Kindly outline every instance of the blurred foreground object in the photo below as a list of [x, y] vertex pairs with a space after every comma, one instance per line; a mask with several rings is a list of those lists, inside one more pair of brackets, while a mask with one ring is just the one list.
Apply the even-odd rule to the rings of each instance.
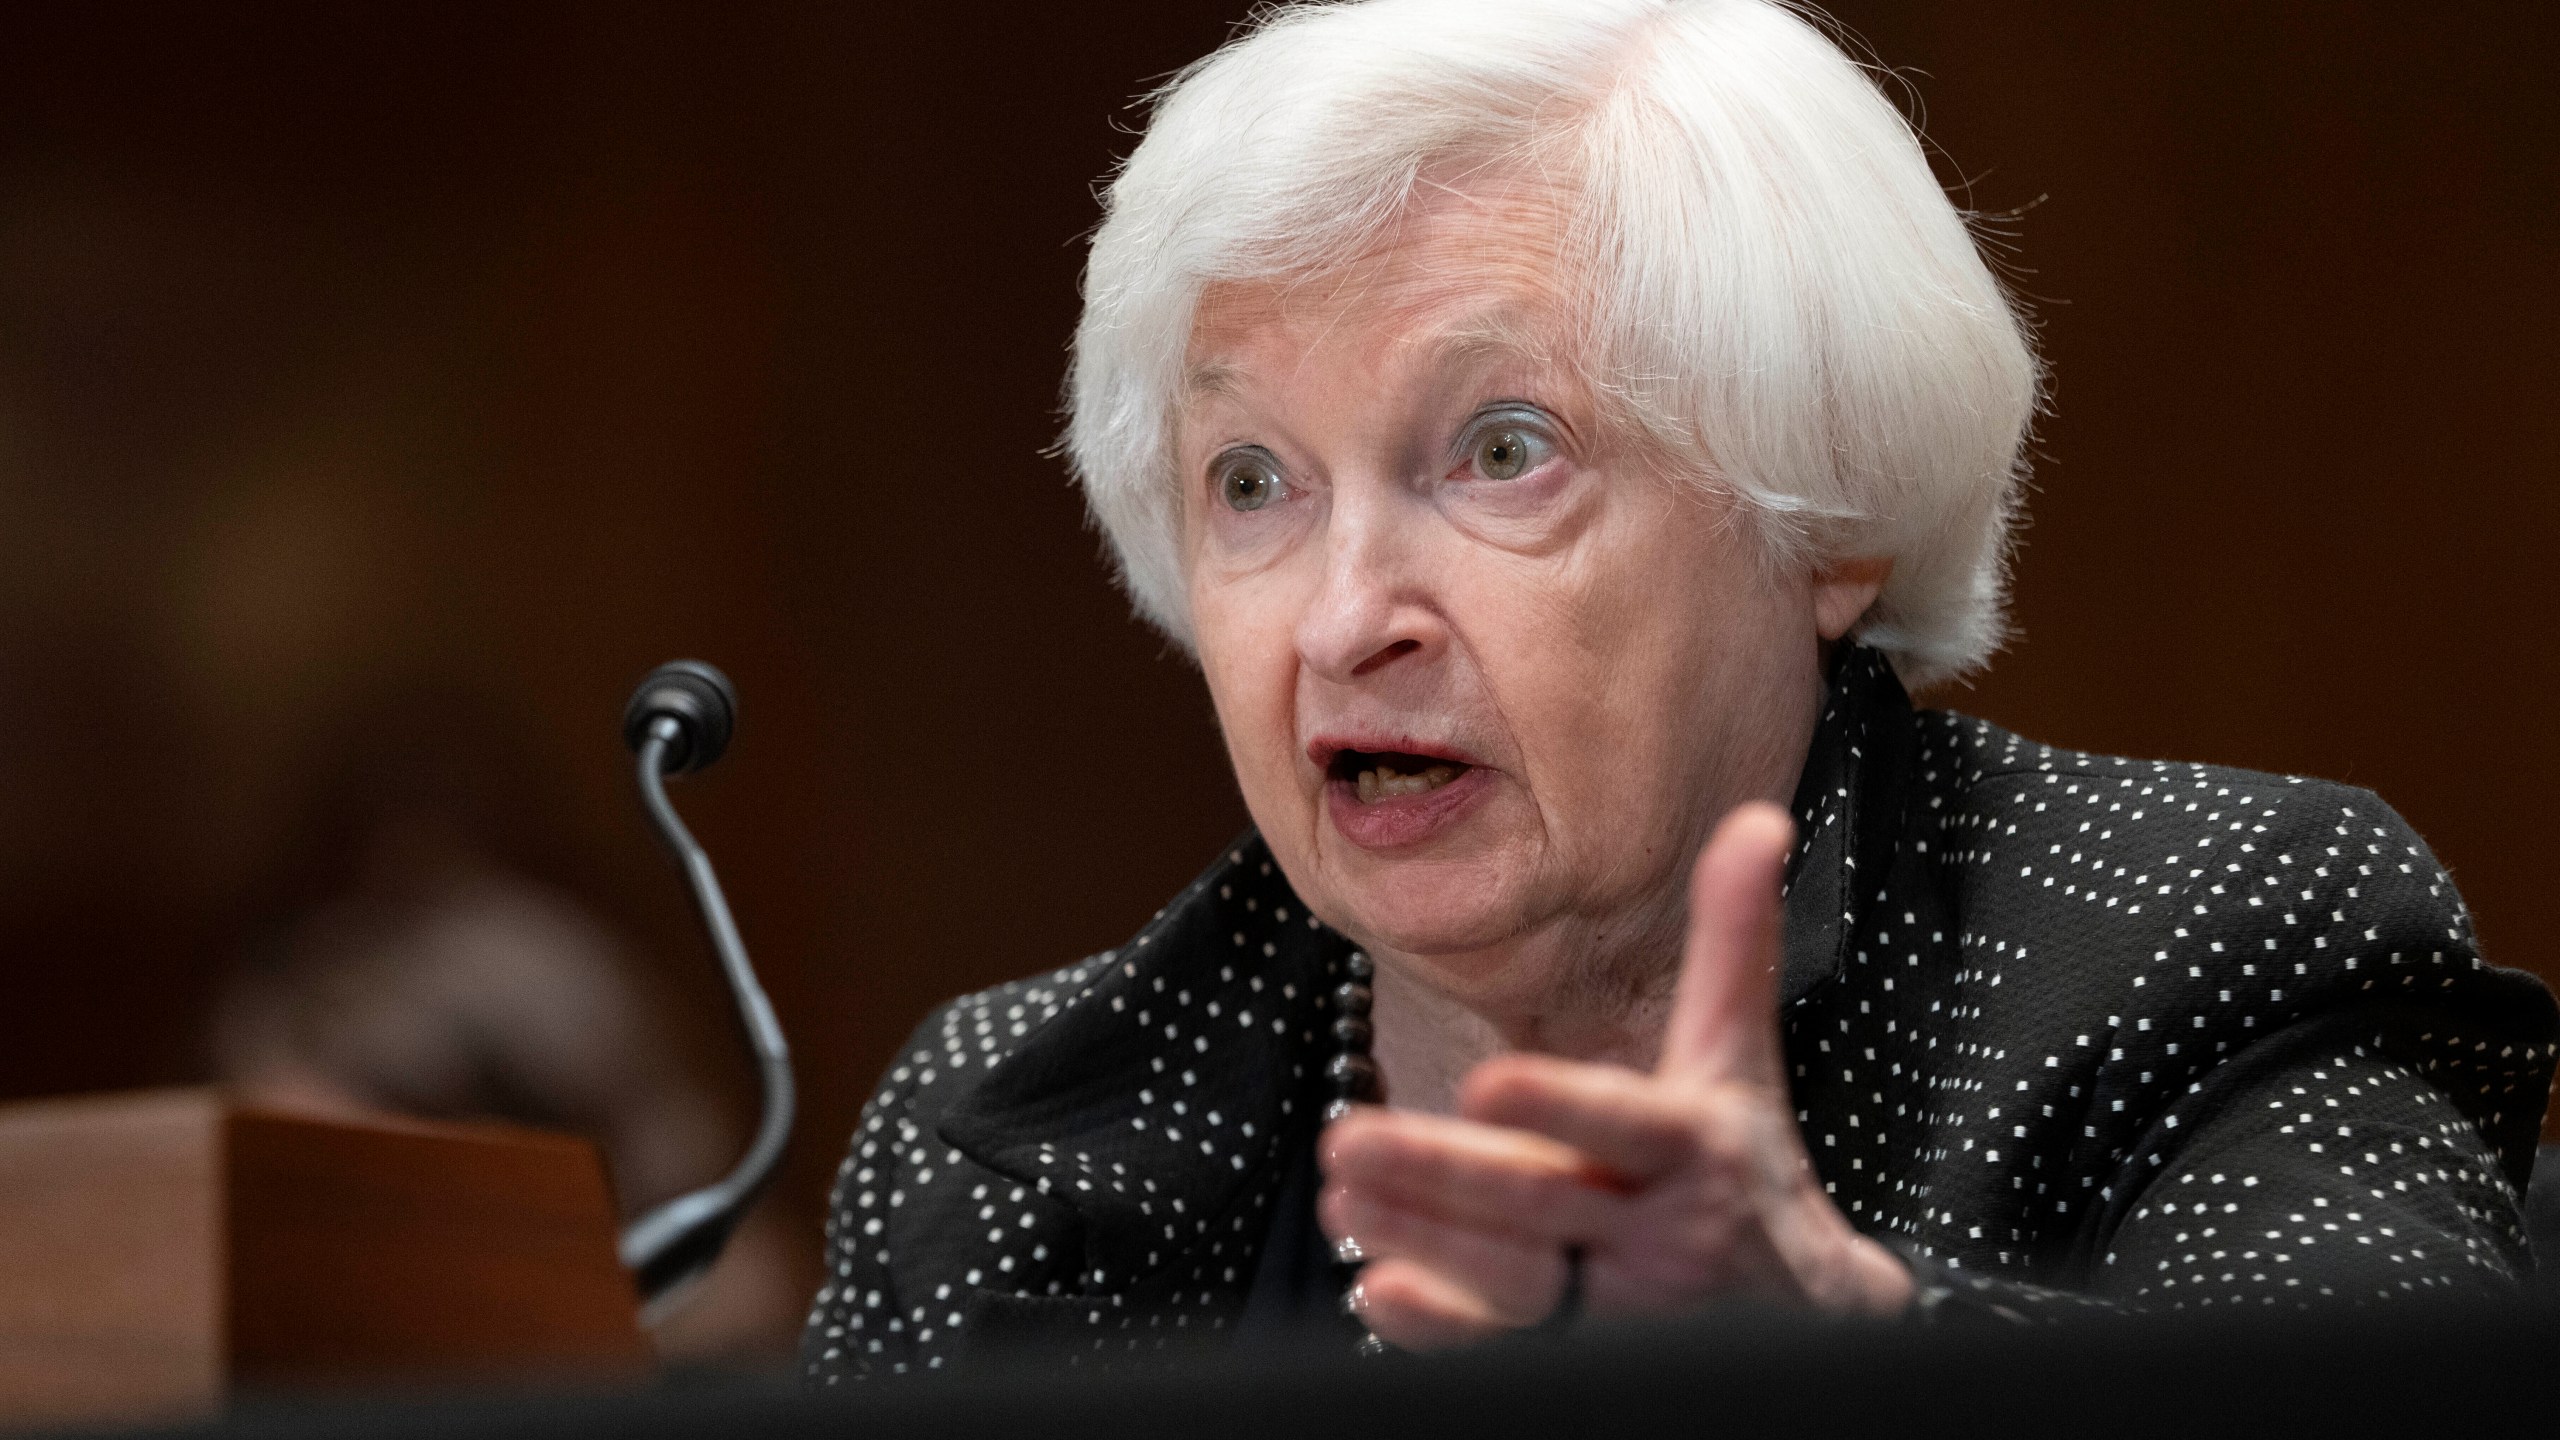
[[253, 1110], [206, 1091], [184, 1090], [24, 1104], [0, 1110], [0, 1426], [172, 1418], [214, 1411], [234, 1392], [355, 1385], [629, 1379], [650, 1365], [626, 1276], [613, 1253], [614, 1211], [594, 1148], [580, 1140], [503, 1128], [387, 1120], [335, 1121]]
[[[719, 1107], [687, 1076], [619, 946], [574, 900], [480, 860], [442, 826], [387, 824], [375, 833], [363, 868], [348, 892], [291, 922], [227, 984], [213, 1020], [216, 1070], [246, 1102], [321, 1115], [408, 1115], [444, 1119], [495, 1119], [589, 1135], [603, 1148], [624, 1219], [718, 1170], [731, 1150]], [[755, 1369], [783, 1363], [800, 1313], [788, 1234], [769, 1213], [742, 1226], [723, 1262], [652, 1330], [662, 1358]]]

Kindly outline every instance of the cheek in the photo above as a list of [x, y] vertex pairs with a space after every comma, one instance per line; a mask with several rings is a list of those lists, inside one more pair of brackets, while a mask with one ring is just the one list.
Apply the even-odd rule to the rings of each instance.
[[[1660, 705], [1695, 705], [1760, 672], [1790, 638], [1788, 588], [1762, 556], [1746, 525], [1720, 505], [1677, 493], [1664, 495], [1608, 560], [1597, 565], [1593, 597], [1582, 607], [1586, 622], [1585, 644], [1611, 654], [1610, 668]], [[1676, 732], [1678, 716], [1657, 714], [1655, 718], [1674, 721], [1663, 733]]]
[[1291, 786], [1295, 771], [1294, 704], [1296, 668], [1288, 612], [1248, 581], [1204, 582], [1195, 575], [1190, 592], [1195, 639], [1203, 673], [1239, 779], [1259, 820], [1260, 803], [1277, 787]]
[[1717, 513], [1682, 498], [1639, 508], [1543, 575], [1521, 577], [1497, 606], [1506, 623], [1483, 634], [1502, 709], [1517, 728], [1525, 765], [1547, 820], [1570, 845], [1657, 846], [1666, 834], [1691, 828], [1694, 810], [1723, 788], [1715, 772], [1728, 762], [1721, 733], [1761, 686], [1781, 610], [1743, 537], [1721, 532]]

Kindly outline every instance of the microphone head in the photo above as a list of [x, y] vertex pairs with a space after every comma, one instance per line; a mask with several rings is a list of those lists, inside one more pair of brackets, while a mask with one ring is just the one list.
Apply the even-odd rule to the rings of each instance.
[[701, 661], [677, 660], [658, 667], [644, 678], [626, 707], [623, 724], [625, 742], [637, 753], [644, 745], [656, 720], [663, 717], [676, 721], [680, 734], [666, 749], [661, 773], [682, 774], [702, 770], [721, 758], [734, 730], [737, 701], [735, 687], [719, 669]]

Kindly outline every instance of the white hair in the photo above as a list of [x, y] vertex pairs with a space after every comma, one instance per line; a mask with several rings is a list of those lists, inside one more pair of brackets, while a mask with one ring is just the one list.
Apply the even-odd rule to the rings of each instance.
[[2041, 373], [2022, 323], [1930, 169], [1915, 132], [1867, 74], [1795, 10], [1773, 0], [1359, 0], [1280, 7], [1159, 92], [1145, 138], [1111, 181], [1090, 256], [1068, 390], [1067, 453], [1138, 612], [1190, 649], [1172, 428], [1195, 311], [1206, 285], [1315, 274], [1376, 243], [1435, 176], [1524, 164], [1569, 183], [1594, 385], [1683, 471], [1734, 496], [1780, 562], [1889, 557], [1891, 578], [1858, 629], [1914, 686], [1979, 667], [2003, 640], [2008, 540]]

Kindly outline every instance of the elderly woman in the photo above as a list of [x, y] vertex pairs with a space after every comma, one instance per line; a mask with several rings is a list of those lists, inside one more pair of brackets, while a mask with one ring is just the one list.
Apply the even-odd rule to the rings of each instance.
[[948, 1005], [925, 1021], [878, 1089], [845, 1161], [805, 1363], [824, 1382], [1049, 1349], [1099, 1360], [1289, 1338], [1428, 1349], [1589, 1316], [1674, 1314], [1732, 1296], [1873, 1316], [2368, 1302], [2508, 1283], [2527, 1263], [2517, 1206], [2554, 1062], [2555, 1011], [2538, 984], [2480, 962], [2464, 906], [2415, 833], [2372, 795], [2315, 781], [2065, 752], [1907, 701], [1904, 689], [1980, 666], [2002, 635], [2003, 564], [2039, 372], [2020, 323], [1893, 106], [1820, 32], [1772, 0], [1371, 0], [1280, 10], [1177, 81], [1107, 196], [1076, 343], [1069, 450], [1137, 609], [1198, 659], [1255, 826], [1118, 950]]

